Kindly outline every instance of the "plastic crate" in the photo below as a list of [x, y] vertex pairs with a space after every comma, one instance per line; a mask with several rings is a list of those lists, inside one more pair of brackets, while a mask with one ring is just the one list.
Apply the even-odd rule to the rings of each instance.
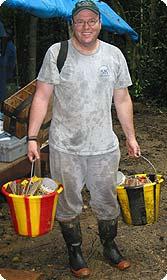
[[21, 139], [16, 138], [18, 137], [12, 136], [10, 140], [4, 140], [0, 141], [0, 161], [3, 162], [11, 162], [27, 154], [27, 144], [26, 137], [24, 137]]

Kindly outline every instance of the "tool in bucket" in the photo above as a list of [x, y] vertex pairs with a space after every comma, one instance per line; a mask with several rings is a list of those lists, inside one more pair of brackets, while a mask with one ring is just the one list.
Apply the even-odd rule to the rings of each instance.
[[133, 176], [125, 177], [128, 179], [123, 184], [117, 187], [118, 200], [120, 205], [121, 210], [123, 219], [126, 224], [139, 225], [144, 225], [154, 223], [158, 220], [159, 212], [160, 196], [161, 186], [164, 180], [161, 175], [157, 174], [155, 167], [146, 157], [142, 156], [140, 157], [147, 161], [154, 170], [155, 174], [134, 174]]
[[11, 182], [8, 187], [9, 187], [13, 194], [29, 196], [48, 194], [53, 192], [57, 190], [58, 189], [58, 185], [55, 180], [46, 177], [44, 178], [40, 178], [32, 174], [34, 174], [35, 161], [32, 161], [30, 176], [30, 178], [29, 179], [25, 179], [21, 181], [16, 180]]
[[150, 183], [158, 181], [157, 180], [157, 172], [155, 167], [151, 162], [149, 159], [142, 155], [139, 156], [146, 161], [152, 168], [154, 172], [155, 173], [146, 174], [148, 175], [144, 174], [143, 175], [143, 176], [136, 174], [131, 176], [125, 176], [124, 182], [123, 183], [127, 188], [133, 186], [133, 187], [136, 186], [141, 186], [141, 185]]

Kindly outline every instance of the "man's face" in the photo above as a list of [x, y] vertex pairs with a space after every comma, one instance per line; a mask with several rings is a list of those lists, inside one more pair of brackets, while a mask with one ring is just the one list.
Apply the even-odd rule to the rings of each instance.
[[73, 18], [73, 27], [74, 35], [80, 44], [86, 46], [90, 46], [94, 44], [100, 32], [101, 28], [101, 23], [99, 19], [99, 15], [89, 10], [84, 10], [80, 12]]

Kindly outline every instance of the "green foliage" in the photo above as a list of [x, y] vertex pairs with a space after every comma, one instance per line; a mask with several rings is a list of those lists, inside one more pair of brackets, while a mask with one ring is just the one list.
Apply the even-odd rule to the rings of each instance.
[[[154, 100], [156, 100], [159, 105], [163, 104], [163, 105], [167, 104], [167, 81], [166, 77], [167, 67], [167, 44], [166, 46], [167, 38], [167, 32], [166, 34], [167, 26], [167, 19], [166, 15], [167, 9], [165, 5], [164, 5], [162, 1], [156, 1], [156, 5], [154, 6], [155, 10], [153, 11], [154, 17], [152, 16], [151, 20], [145, 16], [144, 15], [143, 34], [143, 43], [141, 47], [140, 45], [141, 51], [139, 71], [140, 75], [139, 76], [140, 82], [141, 80], [142, 93], [145, 97]], [[148, 11], [148, 5], [147, 7], [146, 16]]]
[[136, 79], [136, 80], [133, 86], [133, 96], [137, 98], [142, 96], [142, 91], [143, 89], [139, 79]]
[[160, 105], [167, 105], [167, 80], [166, 76], [167, 68], [167, 31], [167, 8], [164, 3], [160, 0], [141, 0], [135, 1], [131, 0], [130, 3], [123, 1], [118, 1], [123, 5], [124, 11], [126, 15], [127, 21], [140, 35], [140, 41], [138, 45], [127, 44], [125, 48], [130, 69], [133, 81], [132, 93], [135, 98], [150, 99], [156, 101]]

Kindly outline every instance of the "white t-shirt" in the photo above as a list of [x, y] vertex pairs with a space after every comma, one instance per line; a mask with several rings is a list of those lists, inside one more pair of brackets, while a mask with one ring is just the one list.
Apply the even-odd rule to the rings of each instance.
[[56, 43], [49, 48], [46, 54], [37, 79], [44, 82], [54, 84], [54, 94], [53, 115], [49, 135], [49, 145], [57, 150], [67, 153], [82, 155], [97, 155], [106, 153], [116, 150], [119, 144], [118, 139], [113, 130], [111, 111], [113, 92], [114, 89], [125, 88], [132, 84], [126, 61], [120, 50], [116, 47], [101, 41], [96, 53], [89, 55], [80, 54], [73, 46], [70, 38], [67, 57], [60, 74], [57, 68], [57, 57], [60, 47], [60, 43]]

